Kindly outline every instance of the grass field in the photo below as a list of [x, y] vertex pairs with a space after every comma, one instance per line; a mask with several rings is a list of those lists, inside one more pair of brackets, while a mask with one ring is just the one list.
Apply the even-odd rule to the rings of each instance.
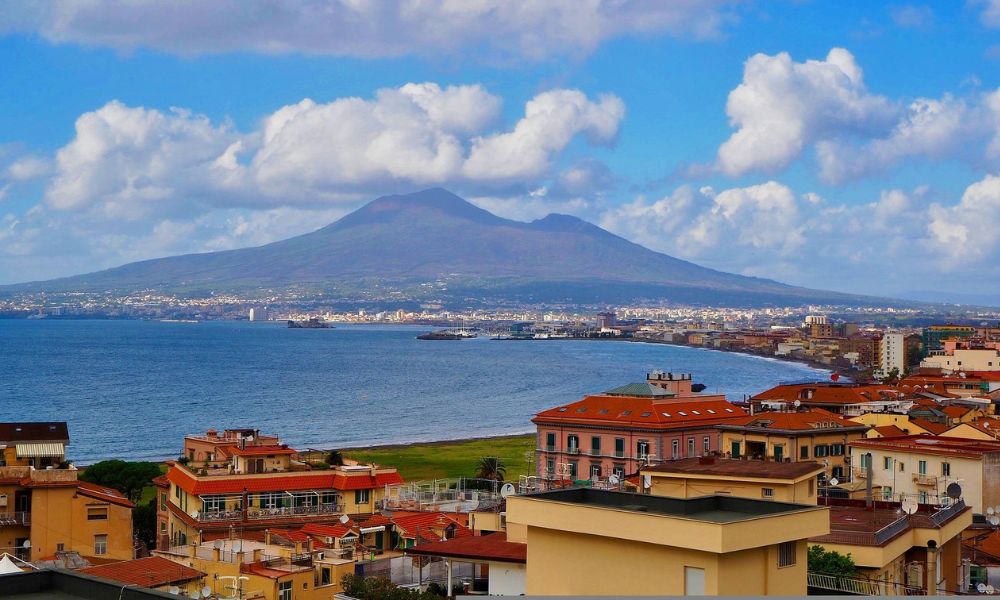
[[474, 476], [479, 459], [484, 456], [499, 457], [506, 468], [506, 479], [516, 481], [518, 476], [524, 474], [534, 474], [535, 434], [521, 435], [448, 442], [437, 442], [343, 450], [343, 456], [363, 462], [374, 462], [381, 465], [394, 466], [407, 481], [411, 481], [468, 476]]

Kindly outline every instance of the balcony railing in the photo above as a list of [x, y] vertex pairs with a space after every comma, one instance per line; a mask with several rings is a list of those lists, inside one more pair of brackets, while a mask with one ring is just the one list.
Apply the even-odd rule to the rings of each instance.
[[625, 458], [625, 452], [623, 451], [616, 450], [614, 453], [614, 457], [617, 458]]
[[[246, 520], [266, 520], [343, 513], [344, 504], [324, 504], [311, 506], [263, 508], [251, 508], [246, 511]], [[243, 520], [243, 510], [228, 510], [226, 511], [212, 511], [198, 513], [197, 520], [204, 522], [214, 522], [237, 521]]]
[[920, 588], [901, 584], [845, 577], [809, 572], [807, 576], [807, 584], [809, 588], [837, 591], [848, 595], [879, 596], [923, 595], [927, 592]]
[[918, 485], [933, 486], [937, 486], [937, 477], [932, 475], [923, 474], [915, 473], [913, 476], [913, 482]]
[[545, 447], [545, 451], [550, 452], [554, 452], [557, 450], [556, 449], [555, 445], [546, 445]]
[[580, 454], [580, 449], [577, 447], [569, 447], [567, 451], [568, 454], [572, 454], [575, 455]]
[[0, 513], [0, 527], [7, 526], [30, 526], [31, 522], [31, 513], [27, 511], [18, 511], [16, 512]]

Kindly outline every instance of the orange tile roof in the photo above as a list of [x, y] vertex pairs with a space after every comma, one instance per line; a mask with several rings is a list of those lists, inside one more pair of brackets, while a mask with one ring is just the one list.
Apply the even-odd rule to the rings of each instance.
[[360, 526], [368, 528], [366, 527], [386, 526], [391, 524], [392, 522], [389, 518], [384, 515], [380, 514], [373, 514], [362, 522]]
[[157, 556], [132, 560], [122, 561], [79, 569], [79, 572], [125, 584], [154, 588], [170, 584], [184, 583], [204, 577], [205, 573], [176, 562]]
[[77, 492], [88, 497], [104, 501], [129, 508], [134, 508], [134, 504], [118, 491], [114, 489], [93, 484], [88, 482], [77, 481]]
[[511, 563], [526, 563], [527, 551], [527, 545], [523, 543], [508, 542], [505, 532], [498, 532], [485, 536], [470, 536], [426, 543], [406, 549], [405, 553], [409, 555], [438, 556], [485, 561], [493, 561]]
[[391, 518], [396, 530], [404, 537], [429, 537], [429, 539], [436, 539], [435, 530], [441, 530], [454, 523], [457, 537], [473, 535], [472, 531], [454, 519], [441, 512], [422, 512], [403, 515], [394, 514]]
[[879, 433], [883, 437], [897, 437], [907, 435], [907, 433], [895, 425], [889, 425], [885, 426], [879, 426], [874, 428], [875, 431]]
[[963, 438], [940, 437], [925, 434], [905, 436], [890, 438], [873, 438], [858, 440], [850, 442], [851, 447], [881, 450], [906, 451], [922, 454], [957, 456], [969, 458], [982, 458], [985, 453], [1000, 453], [1000, 441], [978, 440]]
[[868, 430], [867, 426], [821, 409], [811, 409], [806, 411], [788, 412], [769, 411], [741, 417], [720, 425], [720, 428], [756, 429], [761, 428], [770, 430], [799, 431], [855, 430], [862, 431]]
[[744, 410], [725, 400], [667, 399], [597, 395], [591, 395], [571, 404], [542, 411], [531, 420], [535, 423], [551, 422], [585, 424], [605, 424], [662, 429], [708, 426], [747, 414]]
[[[896, 399], [900, 393], [889, 385], [878, 385], [837, 384], [824, 382], [806, 384], [793, 384], [779, 385], [754, 396], [752, 400], [793, 402], [797, 400], [810, 404], [822, 404], [841, 405], [867, 403], [875, 401]], [[804, 398], [804, 390], [813, 390], [811, 398]]]
[[957, 425], [955, 426], [966, 425], [995, 437], [1000, 435], [1000, 418], [994, 417], [980, 417], [975, 420]]
[[243, 448], [236, 446], [227, 449], [233, 455], [239, 456], [286, 455], [292, 455], [297, 453], [297, 451], [288, 447], [287, 445], [262, 445], [258, 446], [250, 446]]
[[325, 538], [341, 538], [349, 534], [357, 535], [353, 521], [348, 521], [347, 525], [339, 523], [331, 525], [317, 524], [306, 524], [299, 530], [303, 533], [310, 536], [317, 536]]
[[952, 427], [951, 425], [932, 421], [922, 418], [911, 418], [909, 422], [935, 435], [937, 435], [946, 431]]
[[371, 489], [390, 484], [399, 484], [405, 482], [397, 472], [379, 473], [373, 477], [367, 473], [356, 475], [346, 475], [332, 471], [322, 471], [298, 473], [294, 475], [277, 474], [273, 477], [249, 476], [223, 476], [215, 479], [199, 478], [176, 466], [168, 472], [168, 479], [189, 493], [197, 495], [250, 492], [320, 490], [332, 489], [341, 490]]
[[941, 407], [939, 409], [950, 417], [954, 417], [959, 418], [967, 414], [975, 409], [971, 407], [954, 405], [947, 406]]

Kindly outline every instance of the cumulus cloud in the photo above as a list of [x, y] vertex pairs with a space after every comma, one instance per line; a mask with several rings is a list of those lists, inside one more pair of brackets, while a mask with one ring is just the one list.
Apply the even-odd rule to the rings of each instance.
[[809, 60], [796, 64], [787, 52], [774, 55], [757, 54], [746, 61], [742, 83], [729, 94], [726, 111], [731, 123], [737, 130], [718, 150], [718, 163], [722, 171], [730, 175], [739, 175], [752, 170], [774, 171], [785, 167], [801, 155], [806, 146], [814, 141], [847, 132], [863, 133], [875, 130], [891, 120], [894, 110], [885, 98], [869, 93], [864, 84], [862, 70], [851, 53], [844, 49], [834, 47], [824, 60]]
[[1000, 28], [1000, 0], [979, 0], [977, 3], [981, 5], [981, 10], [980, 17], [981, 21], [985, 26], [995, 28]]
[[167, 112], [113, 102], [77, 118], [75, 138], [56, 153], [54, 175], [45, 190], [45, 203], [58, 210], [98, 210], [108, 217], [134, 220], [193, 211], [199, 207], [231, 207], [320, 206], [332, 203], [356, 203], [374, 193], [430, 185], [461, 185], [471, 189], [500, 184], [532, 185], [549, 176], [560, 154], [579, 135], [598, 145], [613, 142], [625, 109], [619, 98], [607, 94], [593, 101], [577, 90], [553, 90], [539, 94], [526, 104], [524, 116], [508, 131], [495, 132], [503, 101], [478, 85], [440, 87], [432, 82], [378, 90], [373, 99], [341, 98], [322, 104], [309, 99], [280, 108], [265, 118], [259, 131], [240, 132], [228, 123], [214, 124], [207, 117], [177, 108]]
[[862, 71], [849, 51], [834, 47], [823, 61], [809, 60], [796, 64], [786, 52], [774, 56], [759, 54], [746, 61], [743, 82], [730, 93], [726, 110], [736, 131], [719, 147], [717, 167], [732, 177], [754, 171], [772, 172], [782, 170], [813, 148], [821, 179], [835, 185], [888, 171], [906, 159], [917, 158], [935, 161], [957, 159], [977, 166], [993, 164], [1000, 146], [1000, 103], [997, 93], [973, 92], [961, 97], [945, 94], [940, 98], [917, 98], [906, 104], [871, 93], [865, 86]]
[[455, 2], [450, 0], [403, 0], [399, 2], [359, 2], [352, 0], [220, 0], [208, 3], [195, 0], [160, 2], [153, 0], [51, 0], [7, 3], [0, 10], [0, 30], [35, 32], [51, 42], [110, 47], [122, 50], [145, 48], [185, 55], [246, 51], [271, 54], [296, 53], [374, 58], [409, 54], [430, 55], [476, 52], [537, 60], [556, 56], [586, 54], [607, 40], [623, 36], [665, 34], [696, 39], [717, 36], [723, 23], [730, 19], [728, 1], [678, 0], [655, 2], [643, 0], [552, 0]]
[[969, 186], [962, 195], [960, 202], [952, 206], [933, 204], [930, 208], [928, 230], [938, 251], [936, 258], [941, 266], [948, 269], [981, 265], [993, 267], [997, 262], [996, 252], [1000, 243], [1000, 236], [997, 232], [1000, 227], [1000, 175], [988, 175], [984, 179]]

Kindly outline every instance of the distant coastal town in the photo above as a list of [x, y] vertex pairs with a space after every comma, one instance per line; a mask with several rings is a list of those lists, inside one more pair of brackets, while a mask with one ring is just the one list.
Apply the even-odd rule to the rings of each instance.
[[[0, 573], [48, 571], [201, 598], [270, 600], [397, 597], [428, 599], [461, 594], [643, 594], [649, 578], [607, 579], [604, 570], [636, 552], [678, 593], [789, 595], [822, 594], [902, 595], [979, 593], [1000, 570], [1000, 492], [993, 483], [1000, 478], [1000, 328], [934, 324], [917, 331], [876, 331], [810, 314], [798, 328], [749, 331], [710, 327], [673, 331], [603, 311], [596, 331], [613, 336], [804, 358], [834, 368], [829, 378], [781, 383], [753, 397], [736, 399], [708, 392], [692, 373], [657, 369], [540, 411], [530, 421], [533, 435], [376, 448], [293, 449], [276, 434], [252, 427], [209, 429], [177, 439], [178, 455], [162, 463], [112, 460], [78, 467], [73, 461], [69, 422], [0, 422]], [[544, 321], [507, 335], [584, 335]], [[840, 374], [853, 368], [865, 381]], [[747, 561], [765, 568], [746, 570]]]

